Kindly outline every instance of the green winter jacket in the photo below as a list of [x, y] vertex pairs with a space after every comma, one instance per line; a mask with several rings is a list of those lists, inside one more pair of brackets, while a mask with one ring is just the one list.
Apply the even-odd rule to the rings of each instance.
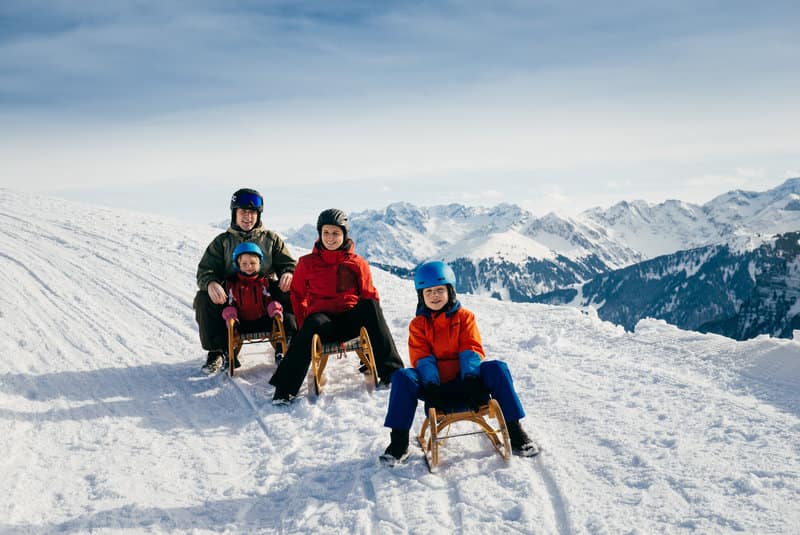
[[206, 290], [210, 282], [215, 281], [221, 284], [237, 270], [232, 261], [232, 253], [236, 246], [245, 241], [256, 243], [260, 246], [264, 254], [260, 272], [264, 277], [274, 274], [279, 278], [285, 273], [294, 271], [296, 263], [282, 239], [274, 232], [266, 229], [261, 224], [248, 232], [229, 227], [227, 231], [216, 236], [208, 246], [198, 265], [197, 274], [197, 282], [199, 290]]

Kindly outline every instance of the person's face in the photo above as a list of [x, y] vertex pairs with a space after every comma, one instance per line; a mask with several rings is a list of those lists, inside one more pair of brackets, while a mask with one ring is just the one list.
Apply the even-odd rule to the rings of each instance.
[[260, 270], [260, 260], [258, 256], [252, 254], [242, 253], [237, 259], [239, 270], [243, 273], [247, 275], [252, 275]]
[[446, 285], [440, 285], [438, 286], [429, 287], [423, 289], [422, 293], [424, 304], [430, 309], [434, 311], [440, 310], [448, 303], [448, 293]]
[[336, 250], [344, 243], [344, 232], [339, 226], [335, 225], [326, 224], [321, 227], [321, 240], [324, 247], [329, 250]]
[[258, 214], [256, 210], [247, 209], [241, 208], [236, 208], [236, 223], [238, 227], [245, 231], [250, 231], [254, 227], [257, 220]]

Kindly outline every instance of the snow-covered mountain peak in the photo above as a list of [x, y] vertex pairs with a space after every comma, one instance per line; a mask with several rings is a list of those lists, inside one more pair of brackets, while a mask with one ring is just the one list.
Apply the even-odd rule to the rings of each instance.
[[554, 249], [514, 230], [507, 230], [488, 234], [481, 232], [475, 232], [461, 240], [457, 246], [444, 250], [441, 256], [443, 260], [451, 262], [460, 259], [471, 259], [477, 261], [488, 258], [494, 258], [502, 262], [523, 263], [531, 258], [544, 259], [551, 259], [556, 257]]
[[733, 254], [741, 255], [755, 250], [767, 244], [774, 244], [777, 238], [777, 235], [761, 234], [737, 233], [729, 238], [725, 244], [731, 252]]

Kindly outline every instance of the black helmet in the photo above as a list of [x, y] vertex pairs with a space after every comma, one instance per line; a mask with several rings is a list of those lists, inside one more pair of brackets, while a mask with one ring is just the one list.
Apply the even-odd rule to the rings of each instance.
[[332, 209], [327, 209], [320, 213], [317, 222], [317, 227], [318, 233], [321, 232], [322, 226], [327, 224], [330, 225], [335, 225], [342, 228], [346, 238], [349, 228], [349, 223], [347, 214], [342, 210], [331, 208]]
[[238, 208], [253, 210], [255, 210], [260, 214], [263, 210], [263, 198], [259, 192], [253, 189], [243, 188], [236, 191], [232, 196], [230, 205], [230, 209], [234, 211]]

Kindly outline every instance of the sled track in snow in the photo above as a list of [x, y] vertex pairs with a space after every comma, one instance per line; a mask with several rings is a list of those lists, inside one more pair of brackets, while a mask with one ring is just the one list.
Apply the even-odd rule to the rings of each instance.
[[275, 448], [269, 435], [269, 432], [266, 425], [261, 417], [257, 408], [251, 398], [237, 382], [237, 381], [229, 376], [226, 369], [219, 372], [224, 376], [223, 380], [233, 385], [237, 391], [241, 399], [243, 399], [250, 409], [255, 419], [262, 431], [266, 439], [266, 444], [270, 450], [275, 451]]
[[554, 478], [543, 461], [541, 453], [534, 461], [534, 468], [543, 481], [548, 493], [551, 506], [554, 512], [556, 527], [560, 535], [568, 535], [572, 533], [570, 528], [571, 524], [566, 502]]

